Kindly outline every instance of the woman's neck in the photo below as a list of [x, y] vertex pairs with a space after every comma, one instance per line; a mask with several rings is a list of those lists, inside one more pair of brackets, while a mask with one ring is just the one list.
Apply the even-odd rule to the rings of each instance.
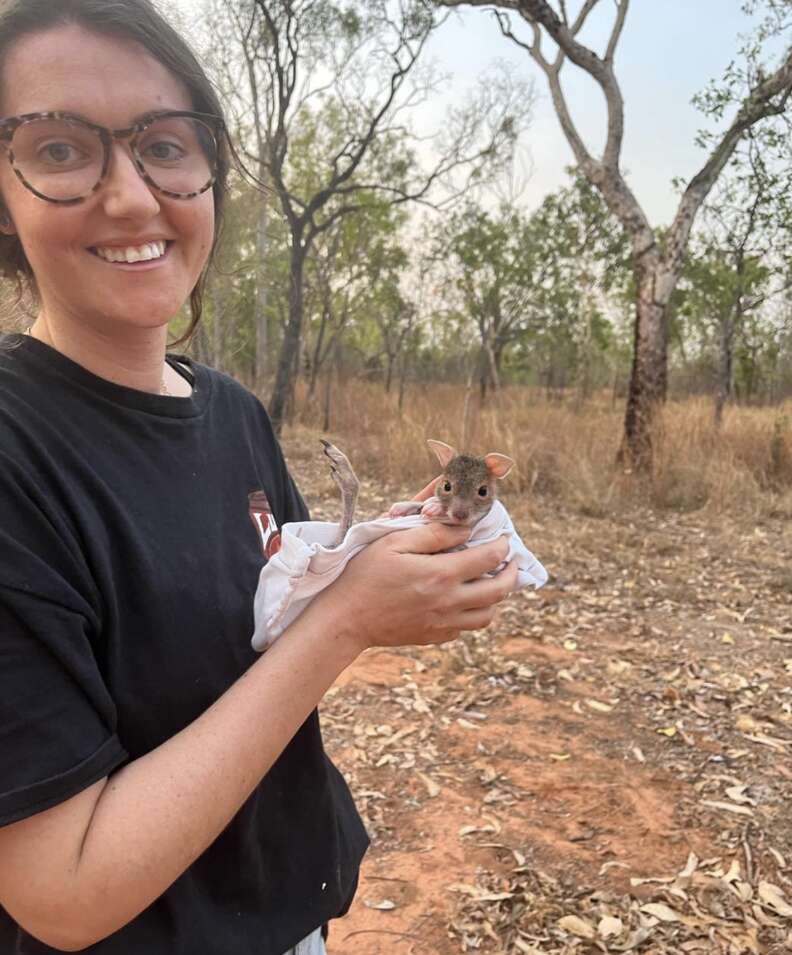
[[111, 382], [141, 391], [176, 396], [190, 395], [191, 389], [189, 383], [165, 362], [167, 327], [148, 329], [137, 329], [123, 342], [85, 326], [68, 326], [50, 321], [42, 312], [27, 333], [61, 353], [94, 374]]

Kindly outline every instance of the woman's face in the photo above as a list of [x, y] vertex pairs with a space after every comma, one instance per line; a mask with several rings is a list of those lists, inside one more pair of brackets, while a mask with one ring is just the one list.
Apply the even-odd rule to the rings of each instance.
[[[137, 173], [126, 141], [115, 142], [109, 171], [100, 191], [76, 206], [59, 205], [39, 199], [18, 181], [5, 155], [0, 155], [0, 192], [13, 224], [1, 231], [17, 233], [36, 278], [43, 313], [49, 322], [90, 326], [101, 334], [115, 335], [163, 327], [187, 300], [206, 262], [213, 241], [214, 205], [211, 189], [190, 200], [171, 199], [151, 189]], [[2, 71], [0, 115], [10, 116], [39, 111], [67, 111], [112, 129], [128, 128], [141, 114], [160, 109], [193, 109], [187, 88], [168, 69], [132, 41], [109, 38], [69, 24], [22, 38], [9, 52]], [[167, 239], [167, 255], [144, 267], [108, 262], [94, 252], [97, 247], [124, 248]]]

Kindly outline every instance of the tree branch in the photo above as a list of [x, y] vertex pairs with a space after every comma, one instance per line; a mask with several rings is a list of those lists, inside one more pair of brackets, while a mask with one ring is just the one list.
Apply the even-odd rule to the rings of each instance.
[[570, 30], [571, 36], [576, 36], [582, 28], [589, 14], [599, 2], [599, 0], [586, 0]]
[[770, 76], [759, 83], [744, 99], [732, 123], [724, 133], [701, 170], [692, 178], [682, 197], [670, 230], [668, 259], [672, 269], [680, 268], [695, 216], [718, 177], [733, 153], [740, 139], [751, 127], [762, 119], [784, 112], [792, 89], [792, 46], [787, 52], [781, 66]]
[[604, 62], [612, 66], [616, 49], [622, 32], [629, 4], [629, 0], [616, 0], [617, 4], [617, 14], [612, 33], [607, 46]]

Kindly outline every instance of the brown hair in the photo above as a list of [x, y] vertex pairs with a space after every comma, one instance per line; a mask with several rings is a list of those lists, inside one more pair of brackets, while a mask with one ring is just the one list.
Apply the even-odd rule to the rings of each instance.
[[[0, 0], [0, 78], [5, 58], [11, 47], [23, 37], [65, 25], [76, 25], [92, 32], [135, 41], [183, 82], [189, 91], [193, 110], [222, 117], [223, 111], [216, 91], [187, 43], [167, 21], [150, 0]], [[180, 344], [191, 337], [201, 317], [207, 272], [213, 259], [221, 232], [230, 164], [229, 145], [225, 135], [218, 136], [218, 173], [213, 188], [215, 211], [214, 241], [206, 265], [190, 296], [191, 321], [187, 330], [174, 344]], [[27, 290], [36, 295], [35, 276], [17, 236], [0, 234], [0, 273], [16, 281], [19, 300]]]

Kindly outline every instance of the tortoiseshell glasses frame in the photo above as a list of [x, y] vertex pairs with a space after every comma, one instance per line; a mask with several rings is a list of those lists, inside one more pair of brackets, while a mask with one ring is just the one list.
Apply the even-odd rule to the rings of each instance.
[[[151, 112], [142, 116], [130, 127], [115, 130], [95, 124], [78, 115], [61, 111], [49, 111], [29, 113], [0, 119], [0, 145], [5, 145], [9, 161], [16, 176], [28, 190], [44, 201], [65, 205], [71, 205], [84, 202], [101, 188], [110, 167], [112, 142], [130, 138], [131, 153], [137, 170], [141, 177], [150, 187], [167, 196], [177, 199], [191, 199], [204, 193], [214, 184], [217, 174], [217, 160], [219, 139], [225, 132], [225, 123], [219, 116], [186, 110], [164, 110]], [[13, 137], [18, 129], [28, 123], [42, 120], [63, 120], [72, 125], [86, 129], [97, 135], [103, 146], [103, 159], [99, 178], [92, 188], [77, 197], [67, 198], [55, 198], [45, 195], [31, 184], [16, 165], [13, 149]], [[137, 148], [139, 137], [155, 122], [164, 118], [183, 118], [199, 120], [212, 135], [214, 140], [213, 156], [208, 157], [210, 164], [210, 177], [199, 189], [186, 193], [174, 192], [160, 186], [152, 179]]]

